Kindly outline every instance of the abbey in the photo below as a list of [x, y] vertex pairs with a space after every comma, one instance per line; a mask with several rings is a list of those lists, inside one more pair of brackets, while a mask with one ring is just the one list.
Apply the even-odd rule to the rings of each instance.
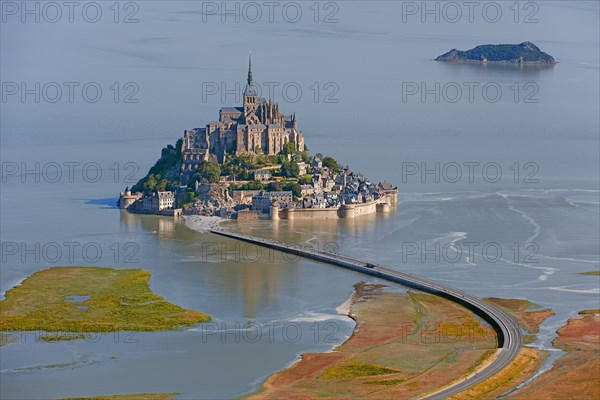
[[287, 143], [293, 143], [299, 151], [304, 151], [304, 138], [298, 128], [295, 114], [289, 115], [281, 114], [278, 103], [258, 97], [256, 89], [253, 83], [250, 58], [249, 63], [247, 82], [243, 95], [243, 107], [225, 107], [220, 109], [218, 121], [211, 121], [205, 127], [185, 131], [182, 146], [182, 174], [195, 171], [197, 164], [203, 161], [213, 161], [222, 163], [227, 154], [259, 154], [274, 155], [279, 154]]

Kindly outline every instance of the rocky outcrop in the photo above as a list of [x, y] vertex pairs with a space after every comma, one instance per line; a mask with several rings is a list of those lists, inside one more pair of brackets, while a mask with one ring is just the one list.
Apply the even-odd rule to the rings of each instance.
[[227, 189], [228, 183], [217, 183], [213, 184], [200, 184], [197, 191], [198, 198], [189, 212], [192, 214], [206, 215], [213, 216], [219, 216], [222, 209], [226, 209], [229, 213], [233, 213], [236, 203]]
[[542, 52], [535, 44], [527, 41], [520, 44], [482, 45], [466, 51], [454, 49], [436, 58], [435, 61], [443, 61], [457, 63], [488, 63], [543, 64], [555, 64], [556, 62], [554, 58], [546, 53]]

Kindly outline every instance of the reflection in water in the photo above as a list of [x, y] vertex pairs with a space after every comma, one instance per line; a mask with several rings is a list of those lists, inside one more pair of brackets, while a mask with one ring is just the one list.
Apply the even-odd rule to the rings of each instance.
[[[210, 284], [219, 288], [218, 293], [222, 302], [232, 302], [237, 299], [243, 308], [246, 318], [252, 319], [257, 317], [257, 309], [273, 309], [281, 306], [276, 300], [289, 296], [295, 284], [295, 277], [301, 261], [278, 252], [254, 245], [232, 240], [208, 233], [195, 232], [187, 227], [182, 218], [137, 214], [121, 211], [121, 227], [126, 232], [134, 232], [141, 229], [158, 239], [155, 247], [169, 252], [169, 265], [178, 260], [183, 260], [186, 266], [202, 272], [202, 284]], [[281, 287], [282, 278], [285, 273], [287, 284], [286, 288]], [[272, 229], [269, 238], [278, 231]]]
[[[247, 318], [255, 318], [257, 309], [278, 307], [277, 299], [282, 296], [290, 296], [294, 295], [298, 271], [304, 260], [298, 257], [255, 245], [208, 234], [202, 235], [203, 247], [201, 252], [205, 260], [210, 260], [218, 263], [219, 268], [209, 268], [211, 282], [221, 281], [220, 293], [224, 301], [242, 294], [244, 299], [245, 314]], [[341, 240], [351, 237], [361, 241], [367, 227], [378, 230], [387, 230], [385, 222], [393, 219], [394, 211], [386, 215], [374, 214], [352, 219], [326, 220], [305, 220], [255, 221], [250, 223], [226, 222], [227, 228], [257, 236], [291, 242], [323, 251], [340, 252]], [[220, 281], [224, 269], [234, 269], [234, 273], [228, 274], [228, 279]], [[285, 275], [286, 282], [282, 287], [282, 280]]]
[[149, 233], [158, 234], [160, 238], [173, 238], [179, 221], [172, 217], [159, 216], [155, 215], [136, 214], [121, 210], [120, 215], [121, 228], [125, 228], [124, 232], [131, 232], [141, 228]]
[[251, 223], [243, 223], [231, 222], [226, 225], [230, 229], [251, 235], [295, 243], [321, 249], [338, 247], [344, 239], [352, 238], [352, 240], [360, 241], [364, 240], [373, 233], [388, 231], [396, 216], [398, 210], [394, 209], [387, 213], [377, 213], [349, 219], [303, 220], [256, 221]]
[[445, 68], [450, 68], [454, 70], [463, 70], [472, 76], [477, 76], [477, 74], [490, 74], [496, 77], [501, 76], [508, 76], [521, 77], [526, 76], [530, 77], [541, 76], [545, 73], [549, 73], [555, 68], [556, 64], [533, 64], [511, 63], [504, 64], [490, 63], [486, 64], [470, 63], [460, 63], [438, 62], [440, 64]]

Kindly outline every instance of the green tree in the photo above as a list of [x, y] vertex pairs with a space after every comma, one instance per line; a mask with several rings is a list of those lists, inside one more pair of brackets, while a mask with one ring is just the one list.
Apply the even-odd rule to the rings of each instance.
[[268, 159], [267, 158], [265, 155], [259, 155], [256, 157], [256, 161], [255, 165], [259, 167], [266, 165]]
[[167, 190], [167, 186], [169, 183], [166, 179], [162, 179], [156, 186], [155, 190], [158, 192], [159, 191], [165, 191]]
[[178, 192], [177, 199], [177, 203], [179, 207], [182, 207], [187, 209], [192, 205], [193, 205], [197, 197], [195, 193], [190, 191], [179, 193]]
[[245, 184], [240, 187], [243, 190], [263, 190], [265, 189], [265, 185], [261, 182], [257, 180], [253, 180]]
[[180, 138], [175, 145], [168, 145], [161, 150], [161, 157], [150, 169], [147, 175], [136, 183], [132, 188], [132, 192], [143, 192], [147, 194], [155, 190], [158, 183], [162, 181], [169, 173], [173, 171], [179, 161], [181, 161], [181, 150], [183, 142]]
[[209, 162], [201, 162], [198, 166], [196, 171], [189, 181], [187, 187], [194, 190], [196, 182], [207, 183], [216, 183], [220, 181], [221, 169], [220, 165], [215, 163]]
[[[235, 179], [246, 180], [251, 179], [254, 171], [257, 166], [253, 160], [253, 156], [249, 155], [244, 155], [240, 154], [229, 158], [223, 167], [222, 173], [226, 175], [233, 175]], [[265, 156], [258, 156], [258, 160], [259, 159], [263, 161]]]
[[339, 166], [337, 162], [333, 157], [327, 156], [322, 159], [322, 161], [323, 165], [331, 170], [336, 170], [340, 167]]
[[158, 183], [156, 176], [153, 174], [149, 174], [145, 179], [143, 183], [143, 193], [148, 194], [154, 191], [155, 191], [156, 187]]
[[303, 162], [310, 164], [313, 160], [312, 158], [309, 154], [307, 150], [305, 150], [299, 153], [299, 154]]
[[310, 174], [305, 174], [299, 178], [299, 184], [303, 185], [307, 184], [311, 184], [312, 182], [312, 178]]
[[287, 142], [283, 147], [281, 151], [281, 154], [285, 155], [292, 154], [292, 155], [296, 153], [297, 149], [296, 145], [295, 143]]
[[269, 183], [268, 184], [266, 190], [270, 192], [271, 191], [280, 191], [281, 189], [281, 184], [278, 182], [271, 182]]
[[285, 182], [280, 188], [284, 191], [291, 191], [294, 193], [293, 194], [296, 198], [301, 197], [301, 186], [296, 182]]
[[299, 176], [300, 170], [298, 165], [296, 162], [284, 161], [281, 166], [281, 172], [284, 177], [291, 178], [296, 178]]
[[204, 162], [200, 164], [199, 171], [202, 180], [211, 183], [215, 183], [219, 182], [221, 173], [221, 169], [220, 165], [215, 163], [209, 162]]

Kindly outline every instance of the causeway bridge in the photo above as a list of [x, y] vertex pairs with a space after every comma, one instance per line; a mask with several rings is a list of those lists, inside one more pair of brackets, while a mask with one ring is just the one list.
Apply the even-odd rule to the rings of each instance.
[[219, 229], [210, 229], [212, 233], [266, 247], [348, 269], [443, 297], [464, 306], [489, 323], [497, 334], [498, 355], [482, 369], [466, 378], [423, 398], [430, 400], [438, 400], [456, 394], [489, 378], [510, 364], [518, 354], [523, 344], [523, 336], [518, 325], [511, 316], [497, 307], [479, 298], [453, 288], [410, 274], [400, 272], [378, 264], [373, 264], [337, 254], [308, 249], [296, 244], [261, 238]]

